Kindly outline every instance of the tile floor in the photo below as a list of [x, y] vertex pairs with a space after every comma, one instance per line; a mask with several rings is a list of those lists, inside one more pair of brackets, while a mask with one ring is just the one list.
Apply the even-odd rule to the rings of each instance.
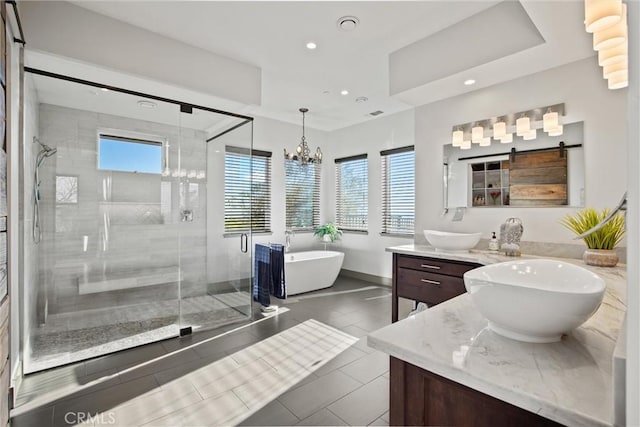
[[[222, 419], [243, 425], [388, 425], [388, 356], [366, 346], [366, 334], [389, 323], [391, 315], [390, 289], [354, 279], [340, 277], [331, 289], [292, 297], [284, 304], [289, 311], [256, 323], [230, 326], [222, 336], [210, 338], [226, 330], [222, 329], [197, 333], [187, 337], [159, 342], [28, 376], [23, 381], [14, 412], [12, 427], [35, 426], [42, 427], [76, 425], [91, 426], [108, 425], [217, 425]], [[358, 340], [322, 366], [303, 375], [298, 382], [278, 391], [266, 405], [248, 417], [232, 418], [237, 413], [246, 414], [250, 395], [256, 391], [251, 387], [231, 392], [219, 392], [220, 381], [208, 381], [207, 374], [215, 364], [229, 363], [247, 353], [241, 351], [310, 320], [315, 319]], [[213, 406], [227, 408], [228, 418], [210, 417], [210, 411]], [[410, 305], [406, 304], [401, 310], [408, 313]], [[267, 402], [255, 403], [253, 410]], [[86, 422], [87, 415], [94, 417]]]

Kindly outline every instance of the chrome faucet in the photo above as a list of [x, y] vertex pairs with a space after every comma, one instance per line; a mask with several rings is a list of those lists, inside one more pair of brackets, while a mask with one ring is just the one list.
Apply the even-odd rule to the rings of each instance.
[[617, 206], [598, 224], [585, 232], [574, 238], [577, 239], [581, 239], [599, 230], [611, 220], [616, 216], [619, 211], [624, 211], [626, 216], [627, 200], [627, 192], [625, 191], [621, 200]]
[[286, 229], [285, 232], [285, 251], [289, 251], [291, 244], [291, 237], [295, 235], [294, 231], [291, 229]]

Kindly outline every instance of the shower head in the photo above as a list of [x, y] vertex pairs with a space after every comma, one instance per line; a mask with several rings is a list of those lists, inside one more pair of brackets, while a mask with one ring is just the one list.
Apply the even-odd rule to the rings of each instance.
[[42, 151], [44, 152], [45, 157], [49, 157], [56, 153], [57, 152], [57, 148], [54, 148], [41, 144], [43, 147]]
[[37, 167], [38, 167], [42, 164], [45, 159], [53, 155], [57, 152], [57, 148], [53, 148], [45, 144], [41, 143], [38, 139], [34, 137], [34, 142], [38, 142], [42, 148], [41, 149], [37, 155], [36, 162]]
[[45, 153], [47, 157], [55, 153], [58, 150], [55, 148], [53, 148], [47, 145], [42, 143], [38, 138], [34, 136], [33, 138], [33, 142], [38, 144], [42, 147], [41, 152]]

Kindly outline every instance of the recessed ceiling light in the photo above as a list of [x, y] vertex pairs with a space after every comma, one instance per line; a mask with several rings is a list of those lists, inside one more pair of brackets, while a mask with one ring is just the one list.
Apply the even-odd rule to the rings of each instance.
[[353, 16], [344, 16], [340, 18], [339, 18], [337, 22], [337, 26], [339, 30], [344, 31], [352, 31], [357, 27], [359, 23], [359, 19], [357, 17]]
[[345, 89], [344, 89], [340, 92], [342, 96], [347, 95], [349, 94], [349, 91]]
[[106, 92], [110, 91], [109, 90], [108, 88], [101, 88], [101, 91]]
[[312, 50], [316, 49], [317, 46], [316, 43], [312, 42], [308, 42], [306, 45], [307, 49]]
[[476, 80], [472, 79], [468, 79], [464, 81], [464, 85], [468, 85], [466, 86], [472, 85], [476, 83]]
[[368, 101], [368, 98], [364, 96], [361, 96], [357, 98], [356, 97], [355, 102], [360, 103], [362, 103]]
[[156, 103], [152, 102], [152, 101], [141, 100], [137, 102], [138, 106], [145, 108], [152, 109], [156, 107]]

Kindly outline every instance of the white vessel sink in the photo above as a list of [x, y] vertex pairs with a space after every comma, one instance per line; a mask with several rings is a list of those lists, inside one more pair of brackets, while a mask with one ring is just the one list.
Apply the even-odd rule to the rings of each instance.
[[458, 233], [433, 230], [423, 230], [426, 239], [437, 251], [450, 252], [468, 252], [468, 250], [476, 246], [481, 237], [481, 233]]
[[601, 304], [605, 290], [605, 283], [598, 275], [581, 267], [560, 261], [539, 259], [512, 261], [485, 266], [464, 273], [465, 286], [475, 305], [484, 317], [489, 320], [489, 328], [498, 334], [521, 341], [543, 343], [559, 341], [562, 335], [581, 325], [592, 316]]

